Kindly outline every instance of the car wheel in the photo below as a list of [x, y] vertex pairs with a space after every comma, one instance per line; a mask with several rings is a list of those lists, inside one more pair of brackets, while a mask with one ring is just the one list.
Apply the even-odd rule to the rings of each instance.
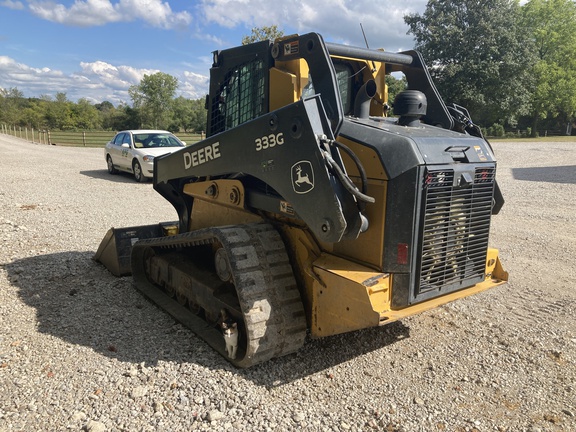
[[146, 181], [146, 177], [144, 177], [140, 163], [136, 160], [134, 160], [133, 165], [133, 173], [135, 178], [137, 182], [144, 182]]
[[108, 172], [111, 174], [117, 174], [118, 172], [118, 170], [114, 167], [111, 156], [109, 155], [107, 155], [106, 161], [107, 159], [107, 164]]

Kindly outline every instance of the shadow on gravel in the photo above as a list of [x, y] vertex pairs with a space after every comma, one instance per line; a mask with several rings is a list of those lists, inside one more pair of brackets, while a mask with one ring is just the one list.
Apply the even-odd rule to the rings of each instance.
[[512, 168], [512, 174], [514, 179], [524, 181], [547, 182], [551, 183], [572, 184], [576, 184], [576, 166], [558, 166], [554, 167], [541, 167], [519, 168]]
[[[122, 183], [137, 183], [134, 178], [133, 174], [126, 172], [119, 172], [116, 174], [111, 175], [108, 171], [104, 169], [105, 170], [90, 170], [80, 171], [80, 174], [91, 178], [98, 179], [108, 180], [113, 182]], [[152, 184], [151, 180], [143, 183], [144, 184]]]
[[88, 348], [100, 354], [123, 362], [153, 366], [160, 360], [180, 364], [194, 363], [207, 368], [217, 370], [230, 370], [260, 386], [273, 387], [308, 376], [392, 344], [409, 336], [409, 328], [399, 322], [376, 328], [310, 341], [297, 353], [267, 362], [246, 370], [236, 369], [205, 343], [139, 294], [133, 286], [131, 277], [118, 278], [112, 275], [101, 265], [92, 260], [93, 252], [65, 252], [25, 258], [2, 266], [7, 272], [10, 283], [18, 288], [20, 297], [24, 303], [36, 310], [39, 332], [53, 336], [71, 344]]

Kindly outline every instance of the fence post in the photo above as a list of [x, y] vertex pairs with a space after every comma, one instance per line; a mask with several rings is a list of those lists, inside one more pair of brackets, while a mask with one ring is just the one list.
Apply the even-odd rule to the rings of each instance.
[[51, 141], [50, 130], [48, 130], [47, 133], [47, 144], [50, 145], [51, 145]]
[[86, 134], [84, 130], [82, 133], [83, 146], [86, 147]]
[[35, 142], [34, 139], [34, 130], [35, 129], [31, 128], [32, 141], [33, 143]]

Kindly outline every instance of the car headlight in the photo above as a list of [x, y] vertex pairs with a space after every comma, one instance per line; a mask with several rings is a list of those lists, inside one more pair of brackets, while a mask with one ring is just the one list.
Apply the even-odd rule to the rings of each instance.
[[148, 162], [153, 162], [154, 158], [154, 156], [150, 155], [147, 155], [143, 156], [143, 161]]

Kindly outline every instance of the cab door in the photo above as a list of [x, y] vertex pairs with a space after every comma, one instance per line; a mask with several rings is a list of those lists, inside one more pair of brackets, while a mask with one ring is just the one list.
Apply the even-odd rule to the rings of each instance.
[[121, 159], [121, 144], [124, 137], [125, 133], [118, 133], [114, 138], [111, 143], [112, 144], [107, 146], [109, 154], [115, 167], [118, 168], [122, 168]]
[[131, 162], [132, 160], [132, 150], [133, 148], [131, 140], [131, 134], [126, 131], [121, 139], [120, 146], [119, 144], [120, 158], [119, 165], [124, 169], [130, 170], [132, 166]]

